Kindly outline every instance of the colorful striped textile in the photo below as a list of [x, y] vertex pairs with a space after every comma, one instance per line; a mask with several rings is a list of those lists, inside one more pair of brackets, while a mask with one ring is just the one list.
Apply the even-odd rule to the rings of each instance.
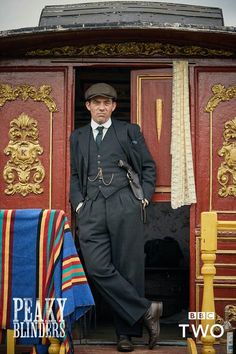
[[[15, 328], [20, 324], [24, 327], [20, 333], [19, 343], [25, 338], [27, 343], [40, 344], [41, 333], [37, 326], [40, 321], [50, 324], [54, 323], [54, 329], [58, 330], [65, 324], [65, 333], [59, 331], [59, 336], [66, 346], [66, 353], [72, 353], [70, 340], [72, 324], [79, 318], [84, 315], [89, 308], [95, 304], [82, 266], [76, 250], [65, 212], [58, 210], [24, 209], [19, 210], [0, 210], [0, 329]], [[28, 326], [32, 331], [32, 326], [27, 323], [32, 323], [35, 319], [37, 334], [30, 338]]]

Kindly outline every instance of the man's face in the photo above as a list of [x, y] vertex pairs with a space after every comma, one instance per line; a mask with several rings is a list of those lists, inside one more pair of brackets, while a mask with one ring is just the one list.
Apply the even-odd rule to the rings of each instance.
[[103, 124], [110, 118], [112, 113], [115, 109], [116, 107], [116, 103], [112, 99], [103, 97], [97, 96], [88, 101], [86, 101], [86, 108], [90, 111], [92, 119], [97, 123], [99, 124]]

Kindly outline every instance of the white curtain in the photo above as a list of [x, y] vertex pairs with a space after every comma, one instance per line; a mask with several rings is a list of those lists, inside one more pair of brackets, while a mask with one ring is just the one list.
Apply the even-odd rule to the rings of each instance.
[[172, 125], [171, 148], [172, 161], [171, 176], [171, 205], [173, 209], [175, 209], [184, 205], [189, 205], [196, 202], [196, 197], [194, 177], [191, 140], [190, 130], [189, 95], [188, 64], [188, 61], [173, 61], [173, 77], [172, 100]]

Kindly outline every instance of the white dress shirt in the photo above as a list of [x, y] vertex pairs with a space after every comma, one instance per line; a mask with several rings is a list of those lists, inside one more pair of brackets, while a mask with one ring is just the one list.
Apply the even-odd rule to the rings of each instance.
[[103, 139], [108, 129], [111, 126], [112, 122], [110, 117], [105, 123], [101, 124], [101, 125], [97, 123], [92, 119], [91, 120], [91, 126], [94, 138], [95, 141], [96, 139], [96, 137], [98, 133], [97, 127], [101, 127], [102, 126], [104, 127], [103, 132], [103, 134], [102, 139]]

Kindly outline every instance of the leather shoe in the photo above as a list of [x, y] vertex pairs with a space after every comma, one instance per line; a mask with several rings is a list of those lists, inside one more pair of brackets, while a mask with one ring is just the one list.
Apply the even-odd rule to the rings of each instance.
[[160, 327], [159, 318], [162, 316], [163, 306], [162, 302], [152, 302], [151, 305], [146, 312], [143, 319], [144, 319], [144, 325], [146, 328], [149, 334], [149, 349], [153, 349], [157, 342], [160, 332]]
[[117, 350], [120, 352], [132, 352], [134, 349], [133, 342], [132, 344], [130, 336], [125, 335], [122, 335], [118, 336], [117, 346]]

